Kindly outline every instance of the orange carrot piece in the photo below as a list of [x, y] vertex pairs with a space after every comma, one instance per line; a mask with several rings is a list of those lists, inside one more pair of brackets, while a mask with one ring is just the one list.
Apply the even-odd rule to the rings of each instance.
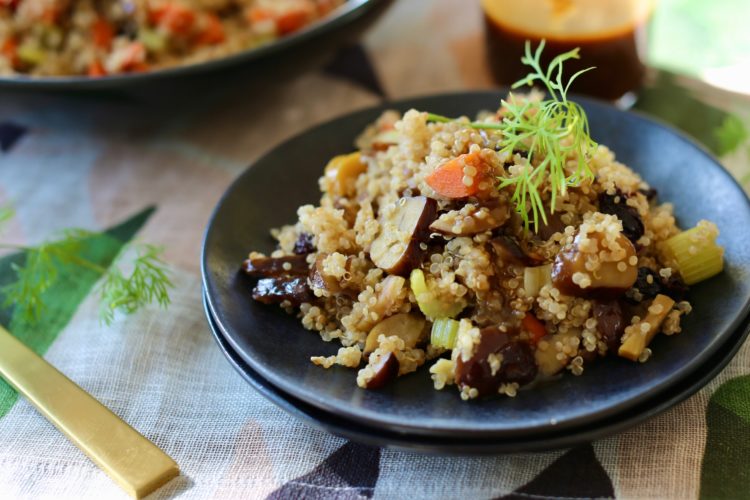
[[336, 6], [334, 0], [317, 0], [317, 11], [319, 16], [322, 17], [326, 15], [333, 10]]
[[184, 35], [190, 33], [195, 21], [195, 14], [191, 11], [185, 8], [181, 8], [170, 12], [165, 19], [165, 23], [168, 30], [176, 34], [180, 34]]
[[185, 35], [191, 32], [195, 22], [195, 13], [189, 8], [177, 2], [169, 2], [152, 9], [148, 14], [152, 23], [162, 26], [169, 32], [173, 34]]
[[[479, 190], [479, 185], [484, 176], [485, 164], [478, 153], [468, 153], [451, 160], [438, 167], [436, 170], [426, 177], [427, 184], [435, 190], [438, 194], [447, 198], [462, 198], [475, 195]], [[477, 172], [469, 185], [464, 183], [464, 165], [470, 165], [476, 168]]]
[[531, 337], [530, 339], [533, 344], [537, 344], [547, 333], [546, 329], [543, 323], [536, 318], [533, 314], [527, 312], [522, 321], [522, 327], [527, 331], [528, 331]]
[[289, 10], [279, 15], [276, 19], [277, 32], [281, 35], [285, 35], [297, 31], [306, 25], [310, 18], [310, 12], [306, 9], [299, 8], [297, 9]]
[[111, 24], [102, 18], [96, 19], [91, 28], [93, 41], [96, 46], [103, 49], [110, 49], [112, 41], [114, 37], [114, 30]]
[[21, 65], [20, 60], [17, 53], [18, 48], [18, 44], [15, 38], [11, 37], [5, 39], [0, 47], [0, 52], [10, 63], [12, 67], [17, 68]]
[[207, 13], [204, 18], [204, 29], [198, 36], [196, 42], [200, 45], [212, 45], [220, 43], [225, 40], [225, 34], [223, 26], [219, 17], [212, 13]]
[[157, 6], [148, 6], [147, 11], [148, 22], [152, 25], [158, 25], [162, 18], [163, 18], [166, 11], [165, 7], [161, 5]]
[[246, 14], [247, 19], [252, 23], [260, 22], [268, 20], [273, 18], [273, 14], [272, 11], [266, 8], [256, 6], [249, 9]]
[[59, 19], [62, 12], [58, 5], [52, 5], [45, 8], [42, 12], [40, 17], [42, 22], [49, 25], [55, 25]]
[[136, 73], [145, 72], [149, 70], [149, 66], [147, 63], [143, 62], [137, 62], [139, 63], [135, 63], [129, 67], [129, 71], [133, 73]]
[[88, 72], [88, 76], [93, 77], [99, 77], [104, 76], [107, 74], [106, 70], [101, 62], [97, 59], [89, 63]]
[[11, 10], [15, 10], [20, 2], [20, 0], [0, 0], [0, 7], [4, 7], [9, 9]]
[[146, 71], [148, 67], [145, 61], [146, 57], [146, 50], [144, 45], [140, 42], [133, 42], [126, 48], [127, 52], [123, 60], [121, 68], [122, 72], [139, 72]]
[[396, 129], [395, 128], [395, 122], [384, 122], [379, 125], [378, 130], [378, 131], [382, 132], [392, 130]]
[[0, 45], [0, 51], [6, 58], [11, 59], [15, 58], [17, 54], [17, 44], [16, 40], [12, 37], [7, 37], [3, 42], [1, 47]]

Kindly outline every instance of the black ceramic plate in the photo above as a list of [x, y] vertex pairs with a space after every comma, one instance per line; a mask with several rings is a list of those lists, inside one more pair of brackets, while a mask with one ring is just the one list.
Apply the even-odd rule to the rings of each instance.
[[735, 355], [748, 335], [750, 324], [749, 316], [721, 349], [717, 351], [706, 363], [662, 396], [652, 398], [622, 414], [584, 427], [539, 437], [531, 436], [524, 438], [477, 439], [465, 438], [454, 439], [444, 436], [426, 436], [395, 433], [355, 423], [313, 407], [284, 393], [266, 381], [250, 368], [232, 348], [219, 330], [211, 314], [204, 293], [204, 308], [209, 326], [215, 340], [228, 361], [247, 382], [266, 398], [292, 415], [319, 429], [366, 444], [427, 453], [450, 454], [481, 454], [543, 451], [568, 447], [608, 436], [623, 431], [660, 413], [680, 402], [696, 392], [717, 375]]
[[679, 133], [646, 118], [586, 99], [578, 99], [587, 111], [593, 137], [616, 152], [618, 159], [638, 171], [660, 194], [660, 200], [673, 202], [679, 224], [688, 228], [704, 217], [717, 223], [722, 232], [720, 241], [726, 248], [726, 270], [722, 274], [693, 288], [690, 298], [695, 310], [684, 322], [683, 333], [672, 337], [658, 336], [653, 343], [654, 354], [648, 363], [637, 364], [615, 357], [588, 367], [582, 377], [564, 376], [556, 382], [522, 392], [515, 398], [498, 398], [462, 403], [455, 390], [434, 391], [426, 367], [381, 391], [364, 391], [355, 386], [355, 372], [341, 368], [324, 370], [309, 363], [309, 356], [334, 353], [337, 346], [321, 342], [317, 335], [303, 330], [297, 319], [276, 308], [255, 303], [250, 296], [251, 281], [239, 273], [239, 265], [250, 249], [269, 252], [274, 244], [268, 234], [270, 228], [295, 221], [298, 205], [318, 202], [317, 178], [330, 157], [352, 149], [353, 138], [385, 108], [428, 110], [449, 116], [472, 115], [482, 109], [495, 109], [502, 95], [495, 92], [478, 92], [427, 97], [398, 102], [351, 114], [310, 130], [273, 149], [237, 179], [219, 203], [207, 228], [202, 259], [203, 281], [216, 323], [236, 352], [258, 374], [280, 390], [315, 407], [359, 423], [396, 432], [467, 437], [518, 437], [579, 427], [626, 411], [674, 386], [708, 360], [729, 339], [746, 316], [750, 303], [750, 242], [745, 228], [750, 224], [750, 202], [736, 182], [709, 154]]
[[[377, 5], [385, 2], [381, 0], [349, 0], [329, 15], [298, 32], [281, 38], [271, 43], [221, 58], [194, 64], [138, 73], [115, 75], [97, 78], [92, 78], [85, 76], [35, 77], [19, 76], [0, 76], [0, 87], [10, 88], [49, 90], [96, 89], [113, 89], [137, 86], [163, 80], [173, 81], [189, 76], [208, 73], [227, 68], [245, 65], [277, 56], [308, 44], [313, 40], [338, 31], [356, 21]], [[259, 74], [266, 72], [258, 70]]]

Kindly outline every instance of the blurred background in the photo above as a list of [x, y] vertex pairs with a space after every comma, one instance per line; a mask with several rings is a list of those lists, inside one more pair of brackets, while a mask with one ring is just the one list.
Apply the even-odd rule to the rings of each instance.
[[648, 51], [648, 61], [651, 65], [703, 79], [708, 82], [726, 89], [750, 94], [750, 32], [747, 22], [750, 17], [750, 2], [743, 0], [660, 0], [655, 11], [650, 32], [651, 40]]
[[[319, 122], [359, 108], [402, 97], [463, 90], [494, 88], [514, 81], [525, 72], [519, 62], [525, 39], [549, 41], [545, 55], [581, 46], [580, 68], [596, 65], [599, 69], [580, 78], [576, 91], [587, 93], [650, 113], [688, 132], [723, 159], [739, 178], [748, 155], [746, 144], [750, 117], [750, 0], [348, 0], [343, 7], [357, 12], [331, 23], [335, 10], [312, 31], [274, 44], [261, 56], [223, 62], [207, 68], [185, 67], [178, 73], [145, 72], [122, 81], [84, 77], [50, 84], [12, 76], [0, 77], [0, 125], [6, 120], [6, 137], [16, 140], [19, 131], [35, 127], [55, 133], [58, 138], [81, 131], [86, 142], [100, 144], [132, 137], [127, 147], [177, 148], [188, 158], [212, 159], [235, 174], [272, 145]], [[0, 0], [0, 13], [11, 4]], [[260, 0], [235, 0], [253, 5]], [[307, 0], [278, 0], [280, 4]], [[262, 0], [273, 5], [277, 0]]]
[[[128, 147], [178, 148], [188, 159], [213, 159], [235, 174], [272, 145], [321, 121], [386, 100], [429, 93], [492, 88], [512, 82], [525, 71], [519, 64], [524, 39], [548, 39], [547, 55], [581, 45], [583, 59], [579, 67], [595, 65], [601, 68], [582, 77], [578, 90], [648, 112], [691, 134], [719, 156], [738, 177], [743, 177], [743, 166], [747, 162], [750, 112], [750, 0], [348, 0], [343, 7], [354, 14], [336, 17], [336, 10], [323, 19], [318, 28], [270, 45], [260, 57], [250, 56], [203, 67], [186, 66], [176, 73], [144, 72], [121, 79], [79, 77], [58, 83], [12, 76], [0, 77], [0, 126], [5, 143], [16, 141], [28, 129], [48, 130], [57, 139], [79, 132], [75, 139], [98, 145], [132, 137]], [[49, 0], [0, 0], [0, 29], [7, 20], [8, 6]], [[254, 6], [256, 2], [278, 5], [311, 0], [227, 0]], [[191, 0], [146, 0], [150, 2], [176, 1], [191, 5]]]

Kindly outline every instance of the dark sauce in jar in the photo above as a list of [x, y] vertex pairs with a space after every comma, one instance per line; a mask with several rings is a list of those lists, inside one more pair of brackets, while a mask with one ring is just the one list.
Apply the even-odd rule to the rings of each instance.
[[[525, 77], [530, 69], [521, 62], [526, 40], [530, 40], [533, 51], [542, 39], [547, 40], [542, 56], [543, 70], [555, 56], [579, 47], [581, 59], [565, 61], [564, 81], [576, 72], [592, 66], [597, 68], [581, 76], [571, 85], [571, 91], [611, 100], [617, 99], [639, 87], [645, 74], [645, 69], [641, 55], [642, 49], [645, 45], [645, 31], [648, 15], [643, 16], [629, 24], [600, 32], [575, 33], [565, 34], [531, 32], [513, 24], [513, 20], [503, 18], [503, 6], [488, 9], [488, 4], [494, 1], [498, 4], [507, 4], [512, 1], [524, 3], [528, 0], [483, 0], [489, 63], [493, 76], [498, 83], [509, 85]], [[547, 0], [551, 4], [572, 2], [557, 0]], [[534, 15], [533, 9], [529, 8], [529, 15]]]

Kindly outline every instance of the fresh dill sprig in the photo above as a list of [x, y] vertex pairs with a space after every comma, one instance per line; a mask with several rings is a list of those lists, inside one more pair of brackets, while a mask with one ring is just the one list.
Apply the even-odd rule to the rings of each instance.
[[113, 267], [106, 273], [100, 289], [101, 306], [100, 315], [105, 324], [109, 324], [113, 321], [115, 312], [119, 310], [129, 315], [141, 307], [154, 302], [165, 308], [169, 305], [170, 301], [168, 289], [174, 287], [165, 271], [165, 264], [160, 257], [163, 249], [153, 245], [143, 244], [135, 248], [136, 256], [133, 261], [133, 270], [129, 277], [123, 275], [120, 269]]
[[10, 265], [16, 274], [17, 280], [3, 287], [2, 291], [5, 298], [3, 307], [16, 306], [24, 320], [32, 322], [39, 318], [44, 308], [42, 296], [57, 280], [59, 276], [58, 267], [60, 263], [72, 262], [78, 254], [82, 240], [91, 234], [78, 230], [63, 231], [61, 240], [44, 242], [35, 247], [23, 247], [12, 245], [4, 245], [4, 247], [25, 251], [25, 262], [21, 265], [14, 263]]
[[[481, 122], [475, 121], [466, 123], [470, 128], [492, 130], [503, 130], [505, 126], [501, 123], [494, 122]], [[427, 121], [430, 122], [447, 123], [452, 122], [456, 122], [456, 119], [450, 118], [432, 113], [427, 113]]]
[[[58, 240], [44, 242], [34, 247], [11, 245], [0, 245], [3, 248], [24, 251], [25, 258], [22, 264], [12, 264], [17, 280], [3, 287], [4, 307], [15, 307], [22, 320], [32, 324], [39, 319], [45, 307], [43, 294], [58, 281], [60, 274], [59, 269], [62, 264], [71, 264], [80, 268], [94, 271], [102, 275], [98, 291], [100, 299], [100, 319], [107, 325], [111, 324], [117, 311], [129, 314], [154, 301], [165, 308], [170, 302], [168, 290], [173, 287], [160, 256], [162, 249], [153, 245], [138, 243], [125, 244], [108, 268], [86, 259], [82, 253], [84, 241], [99, 234], [81, 229], [69, 229], [62, 232]], [[127, 277], [118, 266], [131, 251], [136, 253], [131, 265], [132, 271]], [[0, 223], [6, 209], [0, 207]]]
[[[585, 112], [579, 104], [568, 100], [567, 95], [573, 81], [593, 67], [576, 72], [564, 84], [563, 79], [563, 65], [567, 60], [580, 58], [578, 48], [556, 56], [545, 71], [541, 68], [541, 57], [545, 44], [543, 39], [533, 54], [528, 40], [522, 62], [531, 68], [528, 75], [512, 85], [512, 89], [540, 82], [548, 93], [548, 99], [537, 101], [525, 99], [516, 101], [510, 93], [510, 99], [501, 101], [503, 113], [501, 122], [466, 122], [467, 127], [499, 131], [500, 136], [499, 152], [511, 155], [517, 152], [526, 152], [526, 163], [509, 177], [500, 178], [499, 189], [513, 188], [512, 200], [527, 230], [533, 224], [535, 230], [539, 229], [539, 219], [547, 223], [547, 213], [554, 213], [557, 196], [566, 194], [568, 187], [579, 185], [585, 179], [593, 179], [593, 173], [587, 163], [597, 145], [590, 137], [588, 121]], [[546, 180], [549, 184], [549, 209], [545, 208], [543, 200], [543, 184]], [[428, 121], [439, 122], [450, 122], [455, 120], [434, 114], [428, 114]], [[575, 157], [574, 169], [568, 162]]]
[[[540, 193], [540, 186], [547, 177], [550, 185], [550, 213], [554, 213], [557, 194], [565, 195], [568, 187], [578, 185], [584, 178], [593, 179], [593, 173], [586, 163], [596, 145], [590, 136], [587, 116], [580, 105], [567, 99], [568, 91], [575, 78], [594, 68], [588, 68], [577, 72], [564, 84], [562, 80], [564, 61], [580, 58], [578, 48], [556, 56], [550, 63], [546, 72], [542, 70], [540, 60], [545, 44], [543, 39], [532, 55], [530, 42], [526, 41], [523, 62], [533, 70], [523, 79], [513, 84], [512, 89], [540, 82], [545, 86], [550, 98], [540, 101], [527, 101], [522, 104], [503, 101], [502, 105], [508, 109], [501, 122], [507, 126], [502, 130], [504, 146], [501, 151], [511, 154], [518, 149], [528, 151], [527, 164], [518, 175], [500, 180], [500, 188], [514, 186], [513, 200], [527, 230], [533, 218], [535, 229], [539, 227], [539, 216], [546, 223], [546, 212]], [[568, 175], [566, 170], [568, 159], [573, 156], [577, 159], [574, 171]], [[532, 219], [529, 218], [527, 204], [531, 207]], [[536, 157], [538, 163], [535, 167], [532, 162]]]

